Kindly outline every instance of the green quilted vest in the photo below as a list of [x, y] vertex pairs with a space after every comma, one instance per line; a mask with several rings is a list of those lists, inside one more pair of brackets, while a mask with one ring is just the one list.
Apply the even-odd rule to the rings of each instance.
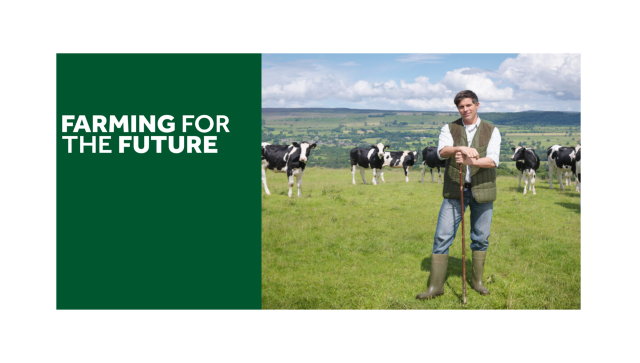
[[[470, 166], [472, 190], [473, 197], [477, 202], [482, 203], [490, 202], [496, 200], [497, 195], [496, 180], [496, 173], [495, 168], [482, 168]], [[444, 174], [443, 197], [447, 198], [460, 199], [460, 181], [459, 165], [455, 160], [455, 156], [448, 158]], [[493, 132], [494, 126], [486, 121], [482, 120], [475, 134], [470, 147], [477, 150], [480, 158], [486, 157], [488, 144]], [[467, 135], [462, 120], [459, 119], [449, 124], [450, 131], [454, 141], [454, 146], [468, 146]], [[463, 184], [466, 177], [466, 165], [462, 165], [462, 176]]]

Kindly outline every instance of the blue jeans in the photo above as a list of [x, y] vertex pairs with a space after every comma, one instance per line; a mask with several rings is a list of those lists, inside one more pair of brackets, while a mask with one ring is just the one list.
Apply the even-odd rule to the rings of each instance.
[[[493, 208], [493, 202], [481, 203], [476, 202], [472, 194], [471, 190], [464, 189], [463, 197], [465, 210], [469, 205], [471, 212], [471, 243], [470, 248], [474, 251], [486, 251], [488, 247]], [[444, 198], [439, 214], [434, 240], [433, 250], [432, 254], [448, 254], [451, 245], [455, 237], [461, 218], [461, 207], [459, 199], [452, 199]]]

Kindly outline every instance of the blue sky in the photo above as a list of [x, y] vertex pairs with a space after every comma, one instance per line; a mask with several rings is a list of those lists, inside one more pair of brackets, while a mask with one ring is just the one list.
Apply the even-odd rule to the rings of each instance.
[[503, 111], [507, 112], [531, 110], [580, 111], [580, 54], [262, 54], [262, 91], [263, 107], [337, 107], [406, 110], [454, 110], [453, 98], [459, 90], [470, 89], [478, 94], [482, 111]]

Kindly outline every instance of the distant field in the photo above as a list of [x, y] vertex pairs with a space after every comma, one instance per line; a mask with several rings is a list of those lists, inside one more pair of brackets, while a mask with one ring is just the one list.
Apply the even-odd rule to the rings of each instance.
[[564, 135], [564, 133], [509, 133], [509, 136], [553, 136]]
[[[471, 262], [469, 231], [469, 213], [466, 213], [467, 277], [467, 306], [462, 305], [461, 237], [459, 233], [451, 249], [445, 295], [431, 301], [417, 301], [414, 296], [427, 288], [430, 264], [430, 256], [439, 208], [442, 201], [442, 185], [431, 183], [428, 174], [425, 183], [421, 185], [419, 168], [414, 167], [410, 173], [410, 183], [405, 183], [403, 170], [385, 170], [386, 185], [363, 185], [358, 171], [355, 185], [351, 184], [351, 171], [346, 169], [307, 168], [303, 178], [303, 197], [287, 198], [286, 176], [268, 172], [267, 177], [272, 196], [266, 196], [262, 191], [262, 300], [264, 309], [581, 309], [580, 244], [580, 194], [572, 190], [550, 190], [548, 183], [536, 183], [537, 195], [523, 195], [515, 177], [499, 177], [489, 249], [484, 278], [491, 295], [482, 297], [470, 288]], [[366, 179], [371, 184], [371, 171], [366, 171]]]
[[521, 142], [531, 145], [534, 143], [541, 142], [541, 144], [546, 146], [550, 146], [554, 144], [559, 144], [565, 146], [568, 141], [571, 146], [575, 146], [577, 142], [581, 137], [580, 133], [573, 133], [572, 136], [557, 135], [551, 136], [544, 136], [526, 135], [515, 136], [512, 134], [507, 134], [504, 138], [503, 136], [503, 141], [511, 141], [516, 145]]
[[[416, 112], [396, 112], [376, 111], [316, 109], [310, 112], [281, 109], [277, 110], [265, 109], [263, 113], [263, 126], [262, 141], [277, 144], [285, 144], [295, 141], [314, 141], [319, 146], [313, 153], [320, 158], [312, 159], [311, 165], [335, 168], [348, 167], [348, 158], [339, 150], [331, 148], [344, 148], [363, 147], [380, 142], [390, 146], [390, 150], [421, 150], [428, 146], [437, 146], [440, 131], [445, 123], [452, 121], [460, 117], [454, 113]], [[581, 138], [579, 120], [579, 114], [569, 114], [553, 112], [539, 113], [494, 113], [480, 114], [481, 118], [491, 121], [498, 120], [497, 127], [503, 135], [502, 142], [501, 159], [506, 159], [512, 155], [510, 148], [520, 145], [534, 148], [542, 160], [546, 160], [546, 150], [550, 145], [575, 146]]]

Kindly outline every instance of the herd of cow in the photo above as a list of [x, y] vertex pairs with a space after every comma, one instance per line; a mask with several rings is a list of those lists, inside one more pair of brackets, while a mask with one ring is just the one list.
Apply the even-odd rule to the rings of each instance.
[[[301, 196], [301, 188], [302, 178], [311, 150], [315, 148], [317, 144], [301, 143], [294, 142], [290, 145], [272, 145], [268, 143], [262, 143], [262, 181], [266, 195], [270, 195], [266, 179], [266, 169], [287, 174], [289, 189], [288, 197], [291, 197], [294, 183], [294, 176], [297, 180], [298, 196]], [[409, 182], [409, 169], [418, 162], [418, 151], [384, 151], [390, 147], [379, 143], [368, 148], [356, 147], [350, 151], [352, 183], [356, 184], [355, 180], [356, 166], [359, 166], [363, 182], [367, 184], [364, 174], [364, 169], [372, 169], [373, 175], [372, 183], [376, 185], [384, 181], [383, 167], [404, 168], [406, 182]], [[579, 143], [576, 147], [563, 147], [559, 145], [553, 145], [547, 149], [550, 188], [553, 189], [552, 180], [553, 173], [557, 171], [559, 183], [563, 191], [562, 173], [564, 170], [566, 186], [570, 185], [571, 176], [576, 175], [576, 191], [580, 192], [581, 172], [581, 147]], [[524, 178], [524, 195], [529, 187], [535, 196], [535, 176], [540, 164], [540, 159], [533, 149], [519, 146], [510, 148], [514, 153], [510, 159], [516, 162], [516, 166], [519, 172], [519, 188]], [[421, 182], [424, 182], [424, 175], [426, 168], [430, 167], [432, 183], [434, 182], [433, 169], [437, 167], [439, 184], [443, 175], [441, 169], [445, 167], [447, 160], [439, 160], [437, 153], [437, 147], [427, 147], [422, 151]]]

